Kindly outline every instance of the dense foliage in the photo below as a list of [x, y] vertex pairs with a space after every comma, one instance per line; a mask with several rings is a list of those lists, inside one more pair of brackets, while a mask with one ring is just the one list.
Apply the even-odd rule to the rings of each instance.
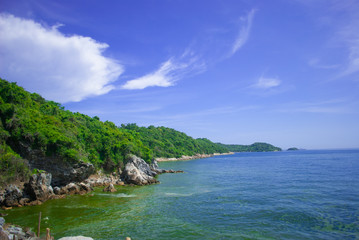
[[23, 149], [30, 149], [35, 150], [37, 154], [44, 156], [55, 156], [65, 161], [75, 162], [80, 160], [93, 163], [95, 166], [112, 169], [116, 166], [121, 166], [127, 154], [132, 153], [150, 162], [152, 158], [151, 150], [147, 147], [143, 145], [141, 141], [133, 135], [118, 128], [111, 122], [101, 122], [98, 117], [90, 117], [83, 114], [67, 111], [59, 104], [52, 101], [47, 101], [39, 95], [35, 93], [31, 94], [14, 83], [10, 83], [4, 80], [0, 79], [0, 140], [5, 149], [10, 148], [24, 158], [27, 156]]
[[263, 152], [278, 151], [282, 151], [282, 149], [278, 147], [276, 147], [272, 145], [267, 143], [262, 143], [258, 142], [250, 145], [243, 145], [227, 144], [229, 145], [222, 144], [218, 144], [226, 147], [229, 151], [234, 152]]
[[154, 157], [180, 157], [184, 155], [189, 156], [195, 155], [196, 153], [204, 154], [221, 153], [228, 152], [228, 149], [220, 145], [214, 143], [209, 140], [204, 138], [194, 139], [188, 136], [184, 133], [180, 132], [170, 128], [149, 126], [150, 127], [140, 127], [135, 124], [128, 124], [126, 125], [122, 124], [121, 128], [132, 134], [137, 136], [143, 143], [146, 146], [152, 150]]
[[30, 172], [27, 161], [21, 158], [19, 155], [12, 151], [10, 147], [3, 143], [1, 143], [0, 146], [0, 187], [9, 182], [21, 181], [25, 181], [29, 178]]

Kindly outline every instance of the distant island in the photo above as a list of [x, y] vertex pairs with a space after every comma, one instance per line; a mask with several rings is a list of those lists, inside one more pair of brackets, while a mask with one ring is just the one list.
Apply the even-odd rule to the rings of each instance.
[[290, 147], [292, 148], [288, 148], [287, 151], [295, 151], [299, 150], [299, 149], [295, 147]]
[[278, 151], [282, 151], [282, 149], [278, 147], [276, 147], [267, 143], [257, 142], [250, 145], [245, 145], [229, 144], [225, 144], [217, 143], [220, 145], [228, 149], [229, 151], [234, 152], [265, 152]]

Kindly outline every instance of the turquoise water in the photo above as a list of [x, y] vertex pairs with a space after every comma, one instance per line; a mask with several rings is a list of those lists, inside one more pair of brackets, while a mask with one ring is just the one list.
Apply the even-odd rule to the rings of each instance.
[[71, 196], [65, 199], [51, 200], [40, 206], [19, 208], [8, 211], [7, 221], [36, 229], [38, 212], [42, 211], [42, 230], [49, 226], [56, 238], [64, 236], [75, 235], [91, 236], [95, 239], [124, 239], [127, 235], [134, 239], [359, 239], [359, 150], [334, 150], [330, 151], [305, 151], [258, 153], [238, 153], [234, 155], [222, 156], [188, 161], [159, 163], [161, 168], [168, 169], [184, 170], [185, 173], [159, 175], [160, 184], [141, 187], [117, 187], [119, 191], [115, 193], [102, 193], [101, 189], [84, 196]]

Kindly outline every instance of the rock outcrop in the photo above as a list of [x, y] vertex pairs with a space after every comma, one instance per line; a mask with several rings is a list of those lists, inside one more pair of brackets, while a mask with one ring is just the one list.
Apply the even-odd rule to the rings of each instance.
[[23, 195], [22, 191], [16, 186], [14, 185], [9, 185], [5, 190], [3, 205], [7, 207], [11, 207], [20, 205], [19, 202]]
[[145, 185], [155, 183], [159, 182], [154, 178], [157, 174], [156, 172], [151, 170], [150, 166], [142, 159], [134, 155], [129, 155], [124, 170], [122, 174], [124, 181], [129, 184], [141, 185]]
[[150, 165], [150, 169], [158, 174], [164, 173], [166, 171], [164, 170], [159, 168], [158, 163], [156, 159], [153, 159], [151, 164]]
[[72, 182], [81, 182], [87, 179], [91, 175], [95, 173], [95, 167], [91, 163], [79, 162], [74, 163], [65, 161], [54, 157], [36, 157], [38, 158], [31, 157], [29, 161], [31, 168], [35, 168], [40, 169], [52, 174], [52, 180], [51, 185], [54, 186], [60, 186], [58, 187], [64, 186]]
[[25, 185], [25, 192], [30, 196], [31, 200], [38, 200], [42, 202], [43, 202], [51, 198], [54, 194], [53, 189], [51, 185], [52, 178], [52, 174], [50, 173], [41, 173], [37, 174], [33, 174], [30, 178], [29, 182]]

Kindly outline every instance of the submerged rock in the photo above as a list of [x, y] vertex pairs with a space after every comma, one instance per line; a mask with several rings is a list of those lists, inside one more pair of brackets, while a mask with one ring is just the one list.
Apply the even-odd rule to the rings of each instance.
[[111, 184], [104, 188], [103, 191], [106, 192], [116, 192], [117, 191], [112, 183]]
[[126, 183], [138, 185], [145, 185], [155, 183], [157, 183], [157, 181], [154, 177], [158, 174], [156, 172], [151, 170], [150, 166], [142, 159], [134, 155], [128, 155], [128, 160], [125, 166], [125, 168], [122, 174], [124, 179]]

